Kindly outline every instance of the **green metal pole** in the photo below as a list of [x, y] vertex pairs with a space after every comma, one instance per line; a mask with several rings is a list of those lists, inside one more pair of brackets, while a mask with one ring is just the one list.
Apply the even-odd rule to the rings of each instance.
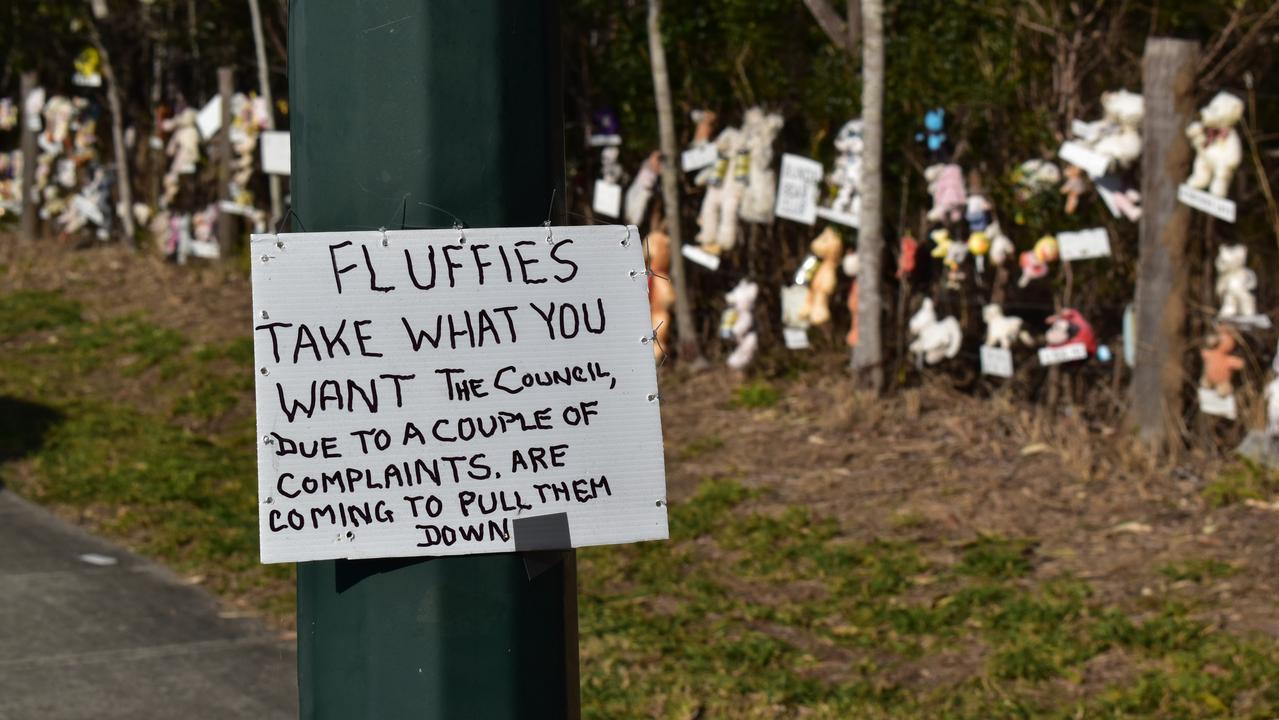
[[[558, 3], [524, 0], [382, 0], [353, 3], [291, 0], [289, 16], [289, 72], [294, 230], [322, 231], [452, 225], [451, 213], [472, 227], [541, 225], [556, 189], [556, 221], [562, 216], [563, 136]], [[562, 718], [578, 716], [575, 555], [569, 551], [538, 555], [512, 554], [444, 558], [302, 563], [298, 567], [299, 686], [302, 718]]]

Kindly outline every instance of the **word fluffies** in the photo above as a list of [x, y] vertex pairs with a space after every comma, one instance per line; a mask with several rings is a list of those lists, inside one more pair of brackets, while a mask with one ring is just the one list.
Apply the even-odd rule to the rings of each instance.
[[1103, 110], [1103, 119], [1089, 123], [1077, 122], [1073, 129], [1077, 137], [1094, 151], [1110, 159], [1109, 169], [1121, 169], [1127, 167], [1140, 156], [1142, 142], [1140, 130], [1144, 114], [1144, 101], [1142, 96], [1125, 90], [1102, 93], [1101, 103]]
[[707, 180], [707, 189], [698, 218], [700, 229], [696, 239], [705, 251], [718, 255], [733, 248], [736, 240], [738, 208], [746, 177], [739, 178], [735, 167], [738, 163], [738, 157], [745, 149], [745, 139], [742, 131], [730, 126], [721, 131], [716, 141], [719, 158]]
[[862, 164], [862, 156], [864, 151], [863, 122], [859, 117], [845, 123], [838, 132], [833, 143], [838, 153], [833, 171], [828, 175], [827, 180], [837, 191], [829, 206], [832, 211], [859, 216], [861, 204], [860, 191]]
[[1232, 354], [1237, 342], [1232, 332], [1226, 331], [1218, 334], [1211, 346], [1201, 351], [1204, 366], [1200, 382], [1201, 387], [1212, 389], [1224, 398], [1233, 393], [1232, 375], [1244, 367], [1244, 360]]
[[1049, 347], [1059, 347], [1067, 344], [1082, 343], [1090, 356], [1097, 351], [1097, 341], [1092, 327], [1077, 310], [1070, 308], [1064, 308], [1046, 320], [1049, 325], [1045, 338]]
[[958, 164], [935, 164], [926, 168], [924, 174], [928, 184], [928, 190], [932, 197], [933, 205], [925, 217], [932, 222], [956, 222], [962, 217], [966, 204], [966, 193], [962, 171]]
[[648, 278], [651, 320], [657, 339], [654, 349], [655, 358], [661, 358], [664, 348], [668, 347], [671, 328], [671, 320], [670, 309], [675, 301], [675, 293], [672, 283], [663, 278], [669, 277], [671, 260], [670, 237], [662, 230], [653, 230], [647, 237], [650, 271]]
[[776, 177], [772, 168], [773, 144], [783, 125], [783, 116], [774, 113], [766, 114], [760, 108], [751, 108], [745, 113], [744, 128], [748, 153], [743, 161], [747, 162], [747, 179], [739, 213], [741, 219], [747, 222], [762, 224], [772, 222], [776, 189]]
[[836, 273], [843, 244], [839, 233], [833, 228], [828, 226], [810, 245], [810, 251], [818, 258], [819, 263], [808, 286], [808, 294], [801, 312], [801, 317], [814, 325], [822, 325], [830, 321], [830, 299], [837, 285]]
[[1049, 263], [1055, 261], [1059, 253], [1058, 246], [1055, 236], [1047, 235], [1038, 240], [1032, 250], [1023, 252], [1020, 257], [1020, 265], [1022, 272], [1018, 282], [1018, 287], [1025, 287], [1033, 280], [1044, 277], [1048, 274]]
[[1000, 305], [993, 303], [984, 306], [982, 314], [987, 327], [984, 346], [1008, 349], [1019, 339], [1028, 346], [1032, 341], [1030, 335], [1023, 330], [1023, 318], [1004, 315]]
[[1220, 248], [1214, 264], [1217, 274], [1215, 289], [1221, 301], [1219, 317], [1249, 316], [1256, 314], [1256, 303], [1252, 292], [1257, 286], [1256, 274], [1246, 267], [1247, 249], [1245, 245], [1224, 245]]
[[859, 296], [858, 275], [860, 271], [860, 262], [857, 253], [850, 251], [844, 255], [841, 265], [844, 274], [852, 279], [847, 300], [847, 307], [850, 311], [851, 321], [850, 330], [846, 337], [846, 344], [850, 347], [855, 347], [858, 342], [859, 327], [858, 318]]
[[725, 323], [732, 339], [736, 341], [736, 348], [727, 359], [728, 367], [739, 371], [749, 365], [757, 349], [758, 341], [754, 326], [753, 310], [758, 294], [758, 285], [748, 280], [741, 280], [725, 297], [730, 306], [726, 313], [726, 321], [731, 314], [731, 322]]
[[660, 151], [653, 151], [645, 161], [627, 190], [624, 201], [624, 213], [626, 221], [630, 224], [637, 226], [641, 224], [646, 209], [648, 205], [661, 168], [660, 164], [661, 156]]
[[962, 343], [962, 331], [956, 318], [948, 317], [942, 320], [937, 319], [933, 303], [930, 298], [925, 298], [919, 310], [911, 318], [908, 326], [913, 338], [908, 349], [917, 359], [930, 364], [935, 364], [946, 358], [954, 358], [958, 353]]
[[1196, 155], [1191, 176], [1185, 183], [1196, 189], [1207, 189], [1210, 193], [1219, 197], [1226, 197], [1235, 170], [1241, 162], [1242, 150], [1240, 139], [1234, 127], [1242, 117], [1244, 109], [1243, 101], [1230, 93], [1220, 92], [1200, 112], [1200, 120], [1192, 123], [1186, 128], [1186, 134], [1195, 150]]

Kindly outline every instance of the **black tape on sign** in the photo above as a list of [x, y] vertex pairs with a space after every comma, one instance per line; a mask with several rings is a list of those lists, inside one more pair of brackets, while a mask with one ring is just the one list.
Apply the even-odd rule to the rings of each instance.
[[572, 548], [567, 512], [529, 517], [515, 518], [513, 525], [514, 546], [517, 552], [546, 550], [560, 550]]

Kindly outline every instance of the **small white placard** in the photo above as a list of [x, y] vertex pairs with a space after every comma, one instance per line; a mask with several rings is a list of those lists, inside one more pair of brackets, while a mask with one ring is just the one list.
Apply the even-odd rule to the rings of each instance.
[[196, 119], [196, 124], [202, 139], [207, 141], [215, 135], [221, 128], [222, 116], [221, 98], [219, 94], [215, 94], [198, 113]]
[[807, 349], [810, 347], [806, 328], [800, 328], [788, 326], [782, 327], [783, 337], [785, 347], [790, 350], [798, 350]]
[[595, 213], [615, 218], [620, 218], [623, 189], [619, 184], [598, 178], [595, 183], [592, 207]]
[[650, 338], [652, 331], [641, 243], [620, 241], [640, 234], [635, 226], [554, 227], [549, 243], [545, 226], [467, 230], [462, 240], [455, 230], [405, 230], [253, 235], [251, 241], [260, 543], [263, 562], [298, 562], [324, 559], [430, 556], [554, 549], [667, 538], [666, 493], [656, 371]]
[[718, 159], [718, 149], [714, 143], [703, 143], [689, 148], [681, 153], [681, 167], [684, 172], [693, 172], [714, 164]]
[[591, 147], [612, 147], [621, 145], [621, 138], [619, 134], [593, 134], [589, 136], [588, 143]]
[[855, 228], [859, 228], [860, 219], [852, 213], [837, 212], [829, 208], [819, 207], [815, 210], [817, 216], [832, 222]]
[[1231, 199], [1219, 197], [1207, 192], [1183, 184], [1178, 187], [1178, 200], [1188, 206], [1206, 213], [1226, 222], [1236, 223], [1236, 205]]
[[78, 72], [73, 74], [72, 81], [74, 85], [82, 87], [91, 87], [96, 88], [102, 86], [102, 77], [99, 73], [87, 74], [83, 74]]
[[189, 254], [195, 257], [206, 259], [216, 259], [220, 257], [220, 247], [216, 241], [207, 241], [191, 239], [189, 246]]
[[1110, 158], [1095, 151], [1080, 143], [1073, 141], [1066, 141], [1061, 145], [1058, 155], [1065, 161], [1082, 169], [1091, 177], [1099, 177], [1106, 173], [1110, 164]]
[[1233, 394], [1223, 397], [1211, 388], [1198, 388], [1199, 409], [1206, 414], [1223, 417], [1233, 420], [1237, 418], [1237, 404]]
[[806, 157], [786, 153], [782, 156], [775, 208], [776, 216], [809, 225], [814, 224], [817, 216], [817, 202], [820, 191], [819, 185], [824, 173], [821, 163]]
[[1057, 234], [1060, 251], [1060, 257], [1065, 261], [1076, 261], [1111, 256], [1111, 250], [1107, 230], [1099, 227], [1076, 232], [1061, 232]]
[[1251, 315], [1218, 316], [1218, 321], [1250, 329], [1269, 329], [1272, 325], [1271, 319], [1267, 315], [1257, 314]]
[[980, 350], [981, 373], [989, 375], [1006, 378], [1011, 378], [1013, 374], [1013, 360], [1011, 350], [983, 345]]
[[1038, 349], [1038, 357], [1041, 365], [1048, 366], [1087, 359], [1088, 353], [1086, 346], [1082, 343], [1077, 342], [1055, 347], [1046, 347]]
[[286, 131], [272, 131], [263, 131], [259, 138], [261, 150], [261, 161], [263, 173], [269, 174], [287, 176], [291, 174], [291, 156], [290, 133]]
[[681, 251], [684, 257], [693, 262], [714, 271], [718, 270], [720, 263], [719, 257], [706, 251], [699, 247], [694, 245], [684, 245]]

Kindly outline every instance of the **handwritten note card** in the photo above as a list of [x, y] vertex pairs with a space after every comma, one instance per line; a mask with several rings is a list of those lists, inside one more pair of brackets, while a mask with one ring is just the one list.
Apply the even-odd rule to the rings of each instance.
[[259, 514], [262, 562], [478, 553], [619, 543], [667, 538], [663, 454], [645, 267], [636, 227], [570, 227], [528, 228], [287, 234], [252, 236], [254, 341], [258, 431]]
[[777, 192], [775, 214], [779, 217], [810, 225], [814, 224], [817, 216], [817, 202], [820, 191], [819, 184], [823, 176], [823, 168], [821, 164], [808, 158], [791, 154], [784, 154], [782, 158]]

